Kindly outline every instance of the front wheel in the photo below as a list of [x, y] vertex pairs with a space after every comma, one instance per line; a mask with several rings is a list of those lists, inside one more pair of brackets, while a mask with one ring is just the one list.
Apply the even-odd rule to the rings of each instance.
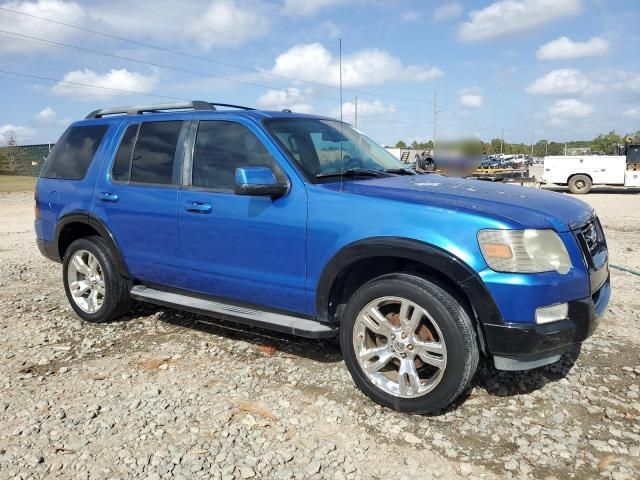
[[399, 411], [415, 413], [431, 413], [443, 409], [456, 399], [468, 385], [477, 368], [479, 352], [474, 328], [466, 311], [449, 292], [432, 282], [417, 276], [406, 274], [393, 274], [380, 277], [365, 284], [353, 295], [342, 315], [340, 329], [340, 343], [345, 361], [355, 383], [366, 395], [379, 404]]
[[84, 320], [96, 323], [111, 321], [123, 315], [129, 311], [131, 301], [129, 294], [131, 282], [119, 274], [112, 252], [102, 237], [93, 236], [76, 240], [67, 248], [63, 263], [63, 280], [66, 294], [70, 304], [76, 313]]

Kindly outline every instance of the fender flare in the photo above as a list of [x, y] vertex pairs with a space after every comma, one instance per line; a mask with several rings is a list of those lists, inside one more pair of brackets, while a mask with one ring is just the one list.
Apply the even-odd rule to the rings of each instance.
[[132, 278], [128, 268], [125, 262], [118, 244], [112, 233], [102, 220], [89, 212], [83, 211], [72, 211], [59, 219], [56, 225], [54, 236], [54, 244], [55, 252], [59, 252], [59, 241], [60, 235], [64, 227], [72, 223], [79, 223], [87, 225], [95, 229], [108, 245], [114, 257], [119, 272], [124, 276], [128, 278]]
[[329, 301], [332, 288], [340, 273], [360, 260], [376, 257], [397, 257], [418, 262], [436, 271], [456, 284], [467, 296], [481, 323], [486, 324], [503, 324], [502, 316], [496, 303], [484, 283], [476, 272], [458, 257], [443, 249], [421, 241], [399, 237], [375, 237], [355, 242], [344, 247], [326, 264], [321, 274], [316, 291], [316, 316], [321, 321], [330, 322], [329, 313]]

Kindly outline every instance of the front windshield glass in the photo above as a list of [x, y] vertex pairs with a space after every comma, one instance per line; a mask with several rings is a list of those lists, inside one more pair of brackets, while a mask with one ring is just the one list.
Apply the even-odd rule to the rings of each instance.
[[275, 119], [265, 122], [268, 129], [280, 142], [309, 178], [314, 179], [352, 170], [373, 170], [380, 171], [406, 169], [405, 165], [398, 160], [385, 149], [347, 124], [335, 120], [305, 119]]

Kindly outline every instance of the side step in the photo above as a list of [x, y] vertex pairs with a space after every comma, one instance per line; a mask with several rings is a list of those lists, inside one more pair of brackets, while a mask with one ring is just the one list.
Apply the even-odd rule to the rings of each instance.
[[187, 295], [159, 290], [140, 285], [132, 287], [130, 293], [133, 298], [142, 301], [205, 315], [230, 319], [236, 322], [309, 338], [325, 338], [334, 337], [337, 333], [337, 328], [311, 319], [264, 311], [204, 299]]

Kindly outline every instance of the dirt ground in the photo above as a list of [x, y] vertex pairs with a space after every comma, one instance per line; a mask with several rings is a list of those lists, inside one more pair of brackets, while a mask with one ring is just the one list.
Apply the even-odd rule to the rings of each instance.
[[[640, 277], [612, 269], [613, 296], [606, 316], [593, 337], [563, 357], [558, 364], [522, 373], [498, 372], [485, 362], [481, 366], [470, 390], [453, 408], [436, 416], [410, 416], [381, 408], [364, 397], [353, 385], [334, 343], [294, 338], [152, 306], [138, 305], [126, 320], [104, 325], [82, 324], [68, 306], [61, 283], [61, 266], [41, 258], [34, 243], [32, 193], [0, 193], [0, 478], [220, 478], [428, 479], [433, 478], [640, 478]], [[606, 231], [612, 263], [640, 270], [640, 194], [612, 192], [580, 197], [596, 208]]]

